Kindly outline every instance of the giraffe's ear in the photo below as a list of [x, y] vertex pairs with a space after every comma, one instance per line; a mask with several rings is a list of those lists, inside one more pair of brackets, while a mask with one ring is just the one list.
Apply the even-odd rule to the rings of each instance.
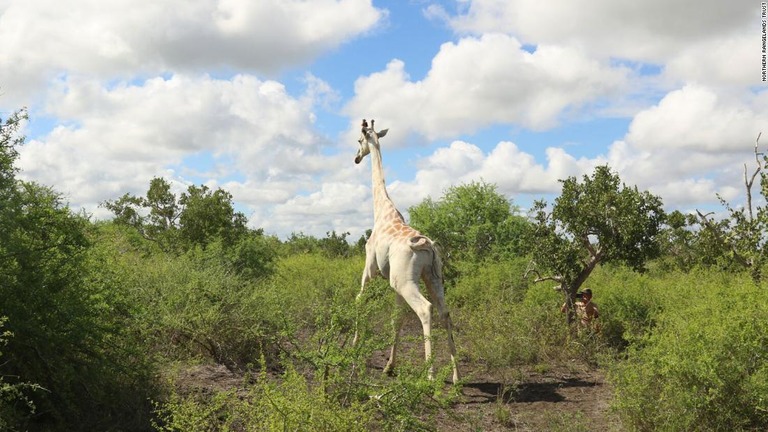
[[388, 130], [389, 129], [385, 129], [378, 132], [377, 133], [378, 138], [383, 137], [387, 134]]

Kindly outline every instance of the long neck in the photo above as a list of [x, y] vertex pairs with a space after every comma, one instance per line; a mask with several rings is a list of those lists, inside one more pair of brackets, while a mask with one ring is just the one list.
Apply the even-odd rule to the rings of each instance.
[[390, 209], [395, 207], [388, 194], [386, 189], [381, 152], [377, 146], [371, 146], [372, 187], [374, 202], [374, 222], [378, 221], [380, 216], [385, 213], [388, 214]]

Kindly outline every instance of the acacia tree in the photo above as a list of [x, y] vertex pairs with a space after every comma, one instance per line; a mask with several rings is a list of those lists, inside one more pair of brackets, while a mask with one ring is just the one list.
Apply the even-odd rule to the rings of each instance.
[[555, 281], [564, 295], [568, 311], [566, 315], [569, 323], [573, 320], [573, 304], [577, 292], [599, 264], [611, 262], [622, 263], [638, 271], [642, 271], [647, 260], [658, 256], [660, 249], [657, 240], [665, 216], [660, 198], [647, 192], [641, 192], [635, 187], [631, 188], [621, 183], [619, 176], [611, 171], [608, 166], [598, 166], [591, 177], [584, 175], [580, 183], [574, 176], [562, 181], [563, 186], [561, 195], [556, 199], [550, 213], [546, 201], [537, 201], [533, 207], [534, 225], [528, 242], [532, 250], [532, 261], [529, 270], [536, 276], [535, 282]]
[[214, 239], [219, 238], [229, 245], [234, 244], [248, 233], [247, 225], [247, 219], [243, 213], [235, 211], [231, 193], [220, 188], [214, 191], [204, 185], [198, 187], [193, 185], [188, 187], [186, 192], [181, 194], [178, 206], [182, 209], [179, 217], [180, 237], [185, 242], [204, 246]]
[[178, 232], [178, 220], [182, 210], [177, 202], [176, 196], [171, 192], [171, 185], [164, 178], [152, 178], [146, 197], [135, 196], [127, 193], [115, 201], [104, 201], [101, 205], [115, 214], [114, 221], [119, 224], [131, 226], [137, 230], [144, 238], [154, 241], [163, 246], [173, 242], [173, 238]]

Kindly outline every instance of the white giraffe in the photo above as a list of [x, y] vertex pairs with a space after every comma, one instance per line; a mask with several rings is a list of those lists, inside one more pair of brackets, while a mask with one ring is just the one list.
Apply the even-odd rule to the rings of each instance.
[[[388, 195], [385, 184], [379, 138], [385, 136], [388, 129], [375, 132], [373, 119], [370, 126], [363, 120], [361, 136], [358, 141], [360, 145], [354, 162], [359, 164], [366, 155], [371, 154], [372, 186], [374, 202], [374, 227], [366, 245], [366, 262], [362, 277], [360, 298], [368, 281], [376, 275], [380, 275], [389, 280], [390, 286], [395, 289], [398, 309], [405, 303], [414, 311], [421, 321], [424, 339], [424, 352], [427, 363], [432, 359], [431, 340], [431, 303], [419, 291], [419, 280], [423, 280], [432, 301], [436, 303], [439, 314], [446, 328], [453, 373], [453, 384], [457, 383], [459, 379], [456, 360], [456, 351], [452, 333], [452, 322], [445, 303], [442, 273], [442, 263], [437, 248], [430, 239], [409, 226]], [[392, 373], [395, 365], [396, 351], [404, 316], [397, 312], [393, 318], [394, 340], [385, 372]], [[433, 378], [433, 368], [430, 364], [429, 379]]]

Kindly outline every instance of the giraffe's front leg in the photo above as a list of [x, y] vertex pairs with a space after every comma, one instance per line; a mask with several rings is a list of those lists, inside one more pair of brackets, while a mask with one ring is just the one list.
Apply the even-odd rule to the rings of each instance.
[[362, 300], [363, 292], [368, 281], [375, 275], [376, 269], [375, 255], [369, 253], [366, 257], [366, 263], [361, 280], [361, 289], [356, 297], [355, 304], [356, 315], [355, 322], [355, 330], [352, 345], [356, 346], [359, 336], [359, 318], [360, 306], [359, 304]]

